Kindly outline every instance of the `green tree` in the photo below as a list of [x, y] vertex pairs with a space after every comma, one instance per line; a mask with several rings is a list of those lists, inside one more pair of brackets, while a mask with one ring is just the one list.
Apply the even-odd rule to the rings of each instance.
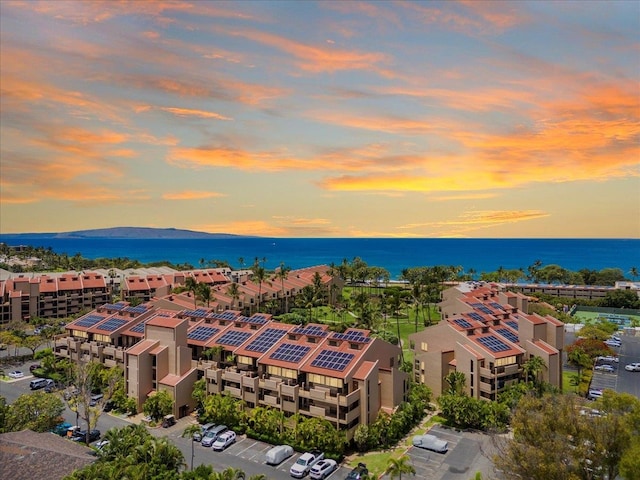
[[143, 405], [143, 412], [157, 422], [166, 415], [170, 414], [173, 410], [173, 400], [168, 392], [164, 390], [160, 390], [148, 398]]
[[544, 360], [540, 357], [536, 356], [532, 356], [522, 365], [523, 371], [525, 374], [525, 381], [529, 382], [529, 376], [532, 376], [535, 384], [540, 384], [540, 375], [546, 367]]
[[42, 391], [37, 391], [30, 394], [24, 394], [20, 396], [4, 410], [4, 424], [0, 426], [5, 432], [10, 432], [28, 429], [38, 432], [45, 432], [50, 430], [60, 422], [62, 413], [64, 412], [64, 404], [61, 399], [54, 395], [48, 394]]
[[268, 275], [266, 269], [256, 260], [252, 268], [253, 275], [252, 276], [252, 280], [258, 284], [258, 296], [257, 311], [259, 312], [261, 311], [262, 297], [262, 287], [263, 283], [271, 284], [267, 281]]
[[194, 309], [198, 308], [197, 307], [197, 297], [196, 292], [198, 288], [196, 279], [190, 276], [188, 276], [185, 280], [185, 284], [184, 286], [187, 291], [190, 292], [193, 297], [194, 301]]
[[388, 461], [386, 472], [391, 480], [398, 478], [402, 480], [402, 474], [410, 474], [415, 476], [416, 472], [415, 468], [409, 464], [410, 458], [408, 455], [404, 455], [396, 459], [392, 457]]
[[600, 306], [604, 307], [623, 308], [636, 309], [640, 308], [640, 299], [638, 296], [636, 291], [632, 290], [628, 290], [614, 289], [616, 290], [609, 291], [600, 302]]
[[463, 372], [453, 371], [446, 375], [444, 379], [447, 384], [449, 385], [448, 394], [453, 395], [461, 395], [465, 394], [466, 378]]
[[232, 301], [231, 305], [231, 309], [234, 310], [236, 302], [240, 299], [240, 290], [238, 284], [234, 282], [230, 284], [227, 288], [227, 294], [231, 297]]
[[209, 395], [204, 399], [203, 406], [203, 412], [200, 416], [200, 420], [205, 423], [210, 423], [223, 424], [235, 427], [239, 434], [243, 430], [246, 423], [244, 409], [244, 403], [226, 393], [222, 394]]
[[275, 274], [275, 277], [280, 280], [281, 284], [281, 310], [284, 314], [288, 312], [288, 298], [285, 294], [284, 283], [287, 279], [292, 267], [286, 266], [282, 261], [279, 267]]
[[190, 470], [193, 470], [194, 452], [194, 443], [193, 438], [195, 434], [201, 432], [201, 425], [197, 424], [191, 424], [184, 429], [181, 436], [183, 438], [187, 438], [191, 439], [191, 451]]

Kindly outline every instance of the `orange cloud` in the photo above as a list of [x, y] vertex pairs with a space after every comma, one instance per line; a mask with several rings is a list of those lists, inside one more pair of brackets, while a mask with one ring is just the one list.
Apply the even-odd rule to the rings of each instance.
[[225, 194], [216, 192], [198, 191], [182, 191], [184, 192], [168, 193], [164, 193], [162, 196], [163, 199], [168, 200], [196, 200], [212, 198], [218, 198], [228, 196]]
[[226, 30], [227, 34], [246, 38], [282, 51], [298, 59], [297, 66], [302, 70], [314, 73], [325, 72], [334, 72], [344, 70], [366, 70], [377, 71], [391, 76], [391, 72], [384, 70], [376, 65], [390, 62], [388, 55], [382, 53], [351, 51], [324, 45], [320, 46], [313, 46], [294, 41], [281, 36], [254, 30], [244, 29], [246, 30]]

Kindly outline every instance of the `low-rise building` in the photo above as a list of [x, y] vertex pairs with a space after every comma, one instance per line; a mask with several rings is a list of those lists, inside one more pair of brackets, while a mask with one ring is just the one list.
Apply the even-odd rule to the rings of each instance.
[[476, 286], [472, 284], [463, 284], [444, 290], [440, 305], [442, 319], [439, 323], [409, 337], [414, 353], [414, 379], [429, 386], [437, 398], [447, 389], [445, 378], [450, 372], [462, 372], [465, 376], [465, 392], [473, 397], [496, 400], [498, 394], [506, 387], [523, 380], [523, 364], [533, 357], [540, 357], [544, 362], [545, 367], [540, 373], [540, 379], [562, 388], [562, 353], [564, 342], [564, 324], [553, 317], [527, 313], [528, 298], [522, 294], [503, 291], [496, 285]]

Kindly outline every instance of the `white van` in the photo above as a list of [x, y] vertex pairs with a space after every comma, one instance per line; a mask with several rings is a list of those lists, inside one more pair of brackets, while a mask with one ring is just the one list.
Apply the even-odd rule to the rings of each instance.
[[40, 379], [35, 379], [30, 382], [30, 389], [33, 390], [44, 388], [50, 383], [53, 384], [53, 380], [49, 379], [39, 378]]
[[272, 448], [267, 452], [265, 458], [265, 462], [270, 465], [278, 465], [288, 458], [292, 456], [294, 452], [293, 448], [288, 445], [280, 445]]

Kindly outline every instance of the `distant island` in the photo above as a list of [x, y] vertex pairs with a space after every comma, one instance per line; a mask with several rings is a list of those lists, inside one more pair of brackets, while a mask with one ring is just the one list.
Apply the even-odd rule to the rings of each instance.
[[238, 238], [248, 238], [244, 236], [222, 233], [208, 233], [182, 229], [170, 228], [130, 227], [114, 227], [112, 228], [94, 229], [68, 232], [7, 234], [0, 236], [0, 239], [5, 236], [9, 237], [13, 240], [21, 237], [36, 238], [67, 239], [98, 238], [129, 239], [215, 239]]

